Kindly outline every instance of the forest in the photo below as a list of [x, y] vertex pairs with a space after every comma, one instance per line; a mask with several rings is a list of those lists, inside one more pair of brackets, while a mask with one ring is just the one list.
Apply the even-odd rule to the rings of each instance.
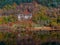
[[[49, 6], [53, 7], [57, 7], [60, 3], [60, 0], [34, 0], [34, 1], [39, 2], [37, 3], [47, 6], [51, 7]], [[0, 8], [1, 8], [7, 4], [8, 4], [12, 5], [14, 2], [18, 4], [23, 3], [25, 3], [28, 2], [26, 3], [33, 2], [33, 0], [9, 0], [10, 1], [6, 0], [0, 0]]]
[[[60, 45], [60, 6], [59, 8], [60, 4], [60, 0], [0, 0], [0, 45], [48, 45], [48, 44], [50, 45]], [[31, 17], [31, 18], [25, 19], [25, 17]], [[54, 44], [50, 43], [55, 41], [57, 43], [55, 44], [56, 43], [52, 43]], [[46, 42], [49, 43], [47, 44], [43, 44]], [[32, 14], [32, 17], [31, 16]]]

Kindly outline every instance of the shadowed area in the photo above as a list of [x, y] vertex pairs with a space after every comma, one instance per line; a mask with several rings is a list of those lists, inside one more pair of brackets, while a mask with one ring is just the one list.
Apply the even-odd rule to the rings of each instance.
[[1, 41], [0, 44], [1, 45], [6, 45], [5, 42]]
[[58, 42], [54, 42], [56, 41], [52, 42], [47, 42], [40, 44], [43, 45], [60, 45], [60, 43]]

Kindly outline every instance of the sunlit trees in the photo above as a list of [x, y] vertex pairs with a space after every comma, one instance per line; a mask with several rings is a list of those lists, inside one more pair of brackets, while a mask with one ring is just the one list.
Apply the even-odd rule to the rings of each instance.
[[17, 16], [13, 15], [9, 15], [8, 17], [11, 22], [13, 22], [17, 21]]
[[9, 22], [8, 17], [3, 16], [3, 21], [4, 23], [8, 23]]
[[50, 23], [49, 22], [49, 18], [44, 11], [46, 9], [43, 8], [35, 14], [32, 18], [33, 21], [39, 24], [43, 24], [42, 25]]
[[57, 20], [58, 19], [54, 18], [50, 20], [50, 24], [53, 29], [57, 26], [58, 26], [57, 21]]
[[14, 3], [13, 5], [8, 4], [3, 7], [4, 8], [7, 10], [14, 9], [16, 8], [17, 4]]
[[17, 17], [13, 15], [8, 15], [10, 16], [2, 16], [2, 17], [4, 23], [15, 22], [17, 21]]
[[0, 18], [0, 24], [4, 23], [3, 22], [3, 18], [1, 16]]

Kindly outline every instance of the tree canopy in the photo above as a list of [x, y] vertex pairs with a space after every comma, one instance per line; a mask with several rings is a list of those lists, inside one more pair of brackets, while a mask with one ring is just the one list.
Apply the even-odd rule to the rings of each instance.
[[32, 2], [32, 0], [8, 0], [10, 1], [6, 0], [0, 0], [0, 8], [1, 8], [7, 4], [11, 4], [11, 5], [15, 2], [17, 4], [28, 2]]
[[[59, 1], [60, 3], [60, 0], [33, 0], [40, 4], [48, 6], [56, 7], [56, 6], [60, 5]], [[0, 8], [1, 8], [7, 4], [11, 4], [11, 6], [14, 2], [18, 4], [22, 3], [26, 3], [27, 2], [28, 3], [34, 1], [32, 0], [8, 0], [10, 1], [6, 0], [0, 0]]]

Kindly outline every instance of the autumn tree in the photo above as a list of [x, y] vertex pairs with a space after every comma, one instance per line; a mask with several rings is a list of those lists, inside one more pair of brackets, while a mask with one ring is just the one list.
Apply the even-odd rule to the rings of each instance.
[[38, 24], [43, 24], [41, 25], [48, 24], [50, 22], [49, 18], [46, 14], [45, 11], [46, 9], [42, 7], [38, 10], [40, 11], [36, 11], [36, 12], [33, 16], [32, 18], [33, 22], [37, 23]]
[[5, 16], [1, 17], [3, 18], [3, 21], [4, 23], [15, 22], [17, 21], [17, 17], [13, 15], [8, 15], [10, 16]]

